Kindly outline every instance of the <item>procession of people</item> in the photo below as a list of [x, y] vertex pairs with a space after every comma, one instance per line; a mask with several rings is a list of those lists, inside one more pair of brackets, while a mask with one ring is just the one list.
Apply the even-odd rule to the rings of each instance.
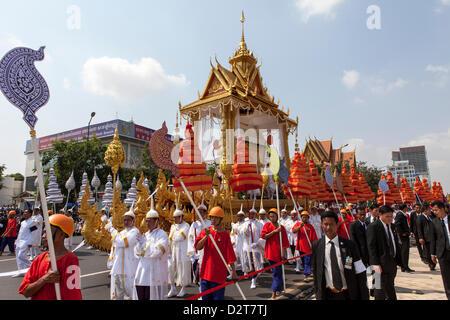
[[[183, 220], [184, 210], [178, 208], [173, 212], [174, 222], [169, 233], [159, 228], [159, 213], [152, 207], [146, 215], [145, 221], [148, 231], [142, 235], [134, 224], [136, 217], [132, 206], [123, 216], [124, 229], [119, 232], [108, 222], [105, 227], [111, 234], [112, 245], [109, 257], [106, 263], [111, 272], [110, 299], [115, 300], [164, 300], [175, 296], [186, 297], [186, 286], [198, 286], [200, 293], [209, 291], [199, 299], [206, 300], [225, 300], [225, 287], [218, 290], [213, 289], [228, 281], [238, 279], [237, 272], [249, 277], [251, 290], [255, 288], [262, 269], [269, 267], [273, 280], [270, 299], [274, 299], [284, 291], [285, 282], [281, 262], [299, 260], [305, 282], [313, 281], [314, 297], [319, 300], [369, 300], [371, 296], [376, 300], [396, 300], [395, 279], [398, 267], [401, 272], [415, 273], [409, 266], [410, 239], [414, 238], [417, 246], [421, 245], [421, 260], [433, 271], [439, 265], [446, 295], [450, 300], [450, 233], [448, 227], [448, 205], [438, 200], [431, 203], [417, 203], [412, 207], [401, 204], [396, 211], [392, 206], [373, 204], [368, 208], [361, 204], [355, 208], [355, 216], [349, 207], [340, 208], [336, 205], [314, 207], [298, 212], [294, 209], [289, 217], [285, 208], [279, 213], [275, 207], [268, 211], [268, 222], [257, 221], [254, 205], [246, 214], [242, 209], [236, 213], [237, 222], [232, 224], [231, 230], [225, 230], [223, 223], [224, 211], [219, 205], [208, 211], [203, 202], [198, 207], [205, 225], [196, 219], [191, 225]], [[14, 246], [18, 269], [27, 271], [18, 292], [33, 299], [47, 299], [55, 295], [54, 283], [64, 278], [73, 278], [61, 287], [62, 299], [81, 299], [81, 290], [79, 284], [80, 271], [76, 257], [67, 245], [67, 239], [71, 238], [75, 230], [75, 223], [68, 213], [53, 214], [50, 209], [50, 222], [53, 228], [63, 231], [59, 238], [57, 233], [51, 234], [55, 243], [56, 256], [66, 257], [69, 252], [69, 262], [64, 264], [58, 259], [58, 272], [52, 271], [47, 255], [36, 250], [40, 245], [47, 246], [47, 236], [42, 224], [41, 210], [37, 208], [32, 212], [25, 209]], [[411, 215], [415, 213], [415, 228], [411, 227]], [[16, 213], [10, 210], [9, 216], [11, 221]], [[374, 273], [378, 280], [373, 283]]]

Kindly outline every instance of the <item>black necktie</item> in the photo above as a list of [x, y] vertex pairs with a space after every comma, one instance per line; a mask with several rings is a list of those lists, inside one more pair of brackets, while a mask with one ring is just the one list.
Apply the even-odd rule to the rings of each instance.
[[390, 228], [390, 226], [391, 225], [387, 224], [388, 234], [389, 246], [390, 254], [392, 257], [396, 257], [395, 256], [393, 244]]
[[331, 244], [330, 255], [331, 267], [332, 275], [333, 287], [338, 291], [342, 289], [343, 287], [342, 279], [339, 266], [337, 259], [336, 251], [334, 245], [333, 241], [328, 242]]

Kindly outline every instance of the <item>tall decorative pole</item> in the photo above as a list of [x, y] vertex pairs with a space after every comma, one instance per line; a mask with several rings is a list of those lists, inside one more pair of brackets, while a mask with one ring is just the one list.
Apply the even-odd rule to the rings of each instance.
[[64, 209], [65, 210], [67, 210], [68, 203], [70, 195], [71, 190], [75, 189], [75, 185], [74, 172], [72, 171], [71, 175], [67, 181], [66, 180], [65, 187], [68, 192], [66, 203]]
[[96, 171], [94, 168], [94, 176], [91, 182], [92, 187], [94, 187], [95, 191], [95, 202], [97, 202], [97, 192], [99, 187], [101, 186], [101, 182], [99, 178], [96, 173]]
[[[11, 50], [0, 60], [0, 88], [8, 101], [21, 110], [24, 115], [23, 119], [29, 127], [37, 175], [41, 201], [44, 218], [44, 224], [47, 235], [52, 234], [49, 220], [47, 204], [45, 194], [43, 174], [36, 135], [35, 127], [37, 120], [35, 112], [49, 101], [49, 89], [46, 82], [34, 65], [34, 61], [40, 61], [44, 59], [44, 46], [37, 51], [23, 47], [18, 47]], [[47, 238], [52, 271], [57, 271], [57, 267], [53, 241], [52, 237]], [[59, 283], [55, 283], [55, 289], [57, 300], [61, 300], [60, 286]]]
[[121, 143], [119, 139], [118, 126], [116, 126], [115, 132], [113, 140], [109, 145], [105, 153], [105, 161], [106, 165], [110, 166], [113, 173], [113, 187], [114, 193], [116, 190], [116, 177], [119, 167], [123, 165], [125, 161], [125, 153]]

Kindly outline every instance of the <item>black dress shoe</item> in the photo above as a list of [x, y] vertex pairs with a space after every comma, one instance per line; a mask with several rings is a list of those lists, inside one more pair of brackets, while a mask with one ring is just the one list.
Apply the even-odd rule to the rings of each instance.
[[414, 270], [409, 268], [405, 270], [407, 271], [405, 272], [411, 273], [416, 271]]
[[401, 272], [406, 272], [406, 269], [405, 268], [401, 268]]

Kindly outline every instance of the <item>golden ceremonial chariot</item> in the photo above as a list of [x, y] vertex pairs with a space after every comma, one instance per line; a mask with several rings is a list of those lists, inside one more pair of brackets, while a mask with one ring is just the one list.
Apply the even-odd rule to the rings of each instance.
[[[229, 70], [222, 66], [216, 58], [216, 66], [210, 61], [211, 69], [203, 92], [198, 94], [198, 100], [184, 106], [179, 102], [179, 116], [192, 126], [196, 141], [204, 135], [204, 122], [220, 125], [220, 135], [217, 140], [221, 143], [222, 153], [219, 165], [215, 166], [215, 171], [208, 189], [191, 192], [196, 206], [203, 202], [210, 209], [219, 204], [225, 211], [224, 225], [228, 230], [236, 218], [236, 214], [243, 203], [249, 210], [249, 203], [257, 204], [257, 211], [261, 206], [268, 209], [276, 206], [276, 199], [264, 197], [264, 188], [268, 187], [270, 179], [267, 169], [267, 162], [263, 161], [268, 145], [267, 140], [272, 140], [272, 132], [276, 132], [278, 152], [289, 170], [291, 163], [289, 155], [288, 136], [295, 133], [296, 137], [295, 151], [298, 152], [297, 136], [298, 116], [295, 121], [289, 117], [290, 111], [279, 104], [264, 85], [260, 72], [261, 63], [257, 65], [258, 60], [254, 56], [253, 52], [248, 50], [244, 37], [244, 17], [242, 13], [242, 34], [238, 49], [229, 60], [231, 66]], [[227, 131], [244, 130], [266, 130], [267, 133], [255, 141], [244, 136], [245, 147], [251, 145], [253, 151], [250, 155], [255, 161], [257, 173], [262, 177], [262, 189], [260, 194], [254, 196], [254, 200], [238, 200], [238, 193], [232, 190], [230, 181], [232, 174], [233, 156], [237, 143], [237, 137], [228, 135]], [[174, 220], [172, 215], [176, 208], [176, 203], [185, 210], [184, 220], [190, 223], [195, 220], [195, 213], [187, 196], [183, 191], [177, 192], [171, 182], [160, 168], [153, 197], [155, 210], [160, 214], [159, 227], [168, 232]], [[109, 251], [111, 247], [111, 236], [104, 228], [107, 221], [102, 220], [103, 213], [97, 207], [97, 203], [92, 206], [88, 203], [90, 197], [89, 186], [86, 186], [79, 210], [80, 217], [84, 219], [82, 234], [86, 243], [102, 251]], [[126, 204], [121, 201], [121, 187], [116, 185], [116, 175], [119, 168], [124, 164], [125, 154], [116, 128], [114, 139], [109, 145], [105, 154], [105, 161], [113, 173], [113, 198], [110, 209], [113, 227], [119, 231], [123, 229], [123, 216], [128, 209]], [[144, 185], [144, 177], [142, 173], [136, 185], [137, 197], [132, 209], [136, 217], [135, 226], [144, 234], [147, 230], [145, 224], [145, 215], [150, 210], [151, 192]], [[150, 142], [150, 151], [156, 147], [167, 159], [167, 154], [179, 144], [177, 140], [173, 143], [163, 139], [168, 130], [164, 123], [162, 128], [154, 133]], [[279, 205], [291, 211], [294, 207], [291, 199], [279, 199]], [[158, 158], [152, 154], [152, 160], [158, 165]]]

